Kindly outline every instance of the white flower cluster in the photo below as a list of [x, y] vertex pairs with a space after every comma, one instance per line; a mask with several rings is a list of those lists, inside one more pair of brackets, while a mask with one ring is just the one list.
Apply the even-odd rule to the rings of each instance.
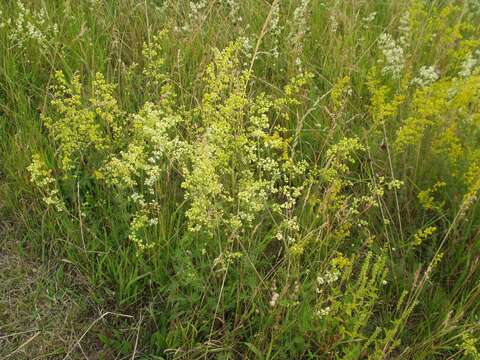
[[238, 23], [242, 21], [243, 20], [241, 16], [239, 14], [240, 6], [240, 2], [237, 0], [226, 0], [226, 2], [230, 10], [229, 17]]
[[423, 66], [419, 69], [419, 73], [418, 76], [413, 79], [412, 78], [411, 84], [415, 86], [424, 87], [429, 85], [433, 83], [439, 79], [439, 76], [434, 66], [433, 65], [431, 66]]
[[205, 16], [206, 15], [202, 14], [202, 10], [206, 7], [207, 3], [207, 1], [205, 0], [201, 0], [197, 2], [190, 1], [189, 5], [191, 13], [189, 14], [190, 18], [197, 18], [199, 17], [203, 19]]
[[[332, 270], [328, 271], [322, 276], [321, 275], [317, 276], [317, 284], [320, 286], [327, 284], [328, 285], [333, 283], [337, 281], [338, 280], [341, 273], [340, 272], [337, 268], [333, 268]], [[317, 288], [317, 294], [321, 291], [320, 287]]]
[[294, 61], [297, 66], [301, 67], [302, 62], [300, 56], [303, 52], [304, 39], [309, 29], [307, 22], [308, 18], [308, 13], [310, 2], [310, 0], [302, 0], [300, 4], [294, 11], [292, 23], [292, 30], [289, 36], [291, 46], [295, 53], [296, 57]]
[[399, 44], [404, 48], [408, 47], [410, 40], [411, 33], [410, 18], [410, 12], [408, 11], [404, 13], [404, 14], [401, 18], [398, 30], [400, 35], [399, 40]]
[[338, 29], [339, 25], [337, 18], [335, 15], [336, 14], [331, 14], [329, 18], [330, 22], [330, 28], [332, 33], [336, 33]]
[[[330, 25], [330, 30], [332, 33], [336, 33], [338, 29], [339, 25], [338, 19], [337, 15], [340, 2], [339, 0], [335, 0], [333, 3], [328, 6], [329, 10], [329, 17], [328, 17]], [[321, 5], [326, 7], [326, 4], [322, 3], [323, 4]]]
[[362, 19], [363, 23], [363, 27], [364, 29], [368, 29], [370, 28], [370, 24], [375, 20], [377, 13], [378, 12], [374, 12], [376, 11], [372, 12], [367, 16]]
[[328, 306], [324, 308], [322, 308], [316, 311], [316, 315], [319, 317], [327, 316], [331, 311], [331, 308]]
[[188, 22], [180, 28], [176, 28], [177, 32], [181, 30], [187, 32], [192, 30], [192, 25], [198, 25], [202, 23], [206, 20], [206, 12], [204, 11], [207, 5], [207, 0], [201, 0], [197, 2], [191, 1], [190, 0], [189, 5]]
[[272, 292], [272, 296], [269, 302], [269, 304], [273, 309], [277, 304], [277, 302], [280, 296], [280, 295], [277, 291], [277, 287], [275, 282], [274, 281], [272, 288], [271, 287]]
[[241, 43], [244, 54], [249, 58], [251, 59], [253, 46], [251, 38], [247, 36], [243, 36], [245, 37], [240, 37], [239, 40]]
[[271, 9], [272, 13], [271, 18], [269, 26], [269, 30], [271, 35], [273, 44], [271, 52], [270, 52], [273, 57], [277, 59], [279, 56], [279, 39], [283, 28], [280, 24], [280, 2], [277, 2], [272, 5], [274, 7]]
[[399, 79], [404, 67], [404, 62], [405, 62], [403, 49], [394, 39], [391, 35], [387, 33], [383, 33], [379, 39], [379, 47], [383, 54], [384, 59], [380, 61], [384, 64], [382, 71], [384, 75], [390, 74], [394, 79]]
[[296, 216], [292, 216], [292, 217], [284, 219], [278, 226], [278, 230], [275, 236], [277, 240], [282, 241], [286, 240], [289, 246], [293, 244], [297, 241], [295, 235], [300, 231], [300, 227], [298, 223], [298, 220]]
[[300, 5], [295, 9], [293, 16], [293, 20], [295, 24], [299, 25], [303, 30], [307, 31], [308, 29], [307, 25], [306, 24], [306, 15], [310, 1], [311, 0], [302, 0]]
[[471, 52], [464, 61], [461, 66], [461, 71], [459, 72], [459, 76], [462, 77], [468, 77], [477, 72], [480, 64], [480, 50], [476, 50], [473, 54]]
[[8, 35], [10, 41], [11, 41], [17, 46], [25, 49], [28, 40], [32, 40], [38, 43], [38, 44], [42, 50], [46, 50], [51, 42], [58, 34], [58, 25], [49, 20], [46, 12], [44, 8], [41, 8], [39, 12], [35, 13], [28, 8], [26, 8], [22, 1], [18, 1], [17, 5], [18, 11], [17, 17], [14, 20], [10, 19], [7, 20], [7, 25], [12, 26]]

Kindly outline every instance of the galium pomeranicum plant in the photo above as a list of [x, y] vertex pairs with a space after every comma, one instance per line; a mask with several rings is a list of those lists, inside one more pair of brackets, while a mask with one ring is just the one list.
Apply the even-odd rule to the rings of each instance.
[[[371, 255], [365, 255], [357, 286], [351, 281], [353, 265], [359, 255], [338, 254], [327, 267], [317, 260], [310, 262], [320, 244], [329, 253], [345, 247], [348, 239], [354, 235], [370, 243], [368, 214], [377, 211], [384, 193], [400, 186], [399, 182], [379, 177], [373, 182], [355, 184], [348, 175], [365, 148], [358, 138], [343, 138], [329, 148], [321, 165], [303, 159], [290, 128], [292, 112], [305, 101], [311, 75], [303, 72], [289, 80], [279, 95], [251, 92], [252, 73], [244, 68], [241, 57], [242, 40], [230, 44], [222, 51], [215, 50], [214, 59], [205, 71], [203, 96], [196, 106], [188, 110], [178, 104], [174, 86], [165, 72], [161, 48], [163, 33], [144, 49], [145, 66], [139, 70], [146, 77], [146, 87], [159, 96], [150, 96], [137, 112], [128, 114], [120, 108], [115, 98], [115, 87], [98, 74], [92, 82], [90, 93], [84, 92], [77, 74], [67, 81], [62, 73], [57, 73], [49, 110], [41, 118], [56, 145], [55, 168], [48, 169], [38, 156], [34, 156], [30, 167], [31, 179], [43, 194], [46, 205], [55, 210], [67, 210], [75, 221], [73, 202], [60, 190], [75, 188], [80, 192], [79, 182], [88, 183], [128, 202], [129, 230], [125, 237], [135, 244], [137, 255], [147, 254], [167, 241], [161, 235], [163, 220], [180, 211], [187, 222], [184, 231], [205, 245], [202, 258], [212, 257], [211, 267], [225, 276], [234, 263], [243, 261], [245, 250], [240, 244], [263, 236], [282, 248], [290, 266], [304, 264], [294, 272], [279, 270], [276, 291], [259, 304], [280, 323], [285, 311], [303, 311], [304, 307], [295, 298], [309, 290], [307, 305], [315, 309], [310, 320], [314, 327], [326, 322], [345, 323], [339, 328], [330, 326], [329, 335], [332, 349], [336, 347], [334, 332], [342, 328], [341, 337], [346, 340], [369, 334], [366, 324], [373, 312], [375, 300], [385, 281], [386, 270], [383, 256], [376, 258], [374, 266], [370, 269]], [[333, 95], [337, 112], [343, 107], [341, 97], [349, 93], [349, 78], [344, 78]], [[165, 204], [166, 192], [181, 192], [181, 204], [176, 210]], [[192, 276], [185, 277], [185, 285], [199, 279], [193, 270], [194, 257], [182, 260]], [[338, 298], [341, 288], [333, 285], [338, 281], [349, 285], [349, 297]], [[379, 333], [368, 344], [381, 343]], [[291, 296], [285, 296], [290, 288], [296, 289]], [[305, 285], [299, 280], [308, 274]], [[314, 220], [305, 224], [303, 216]], [[263, 290], [271, 294], [272, 285]], [[313, 283], [325, 287], [310, 288]], [[348, 195], [355, 188], [357, 196]], [[221, 250], [211, 244], [221, 243]], [[254, 305], [248, 300], [244, 306]], [[347, 320], [353, 315], [357, 320]]]
[[[310, 77], [307, 73], [295, 78], [285, 86], [285, 96], [276, 98], [261, 93], [252, 99], [247, 96], [250, 73], [241, 69], [237, 54], [241, 46], [240, 41], [215, 54], [215, 61], [208, 67], [205, 82], [205, 93], [201, 104], [188, 112], [176, 107], [173, 86], [166, 80], [162, 86], [159, 102], [146, 102], [138, 113], [128, 115], [121, 111], [113, 96], [114, 86], [107, 84], [99, 73], [92, 84], [93, 94], [88, 100], [82, 98], [79, 76], [74, 76], [69, 86], [61, 73], [57, 73], [57, 84], [53, 86], [52, 111], [42, 119], [59, 148], [58, 160], [63, 179], [76, 178], [80, 172], [87, 171], [107, 185], [117, 187], [127, 192], [138, 208], [132, 219], [132, 239], [142, 248], [152, 245], [138, 239], [139, 230], [155, 224], [154, 209], [160, 205], [156, 196], [157, 183], [173, 171], [181, 175], [183, 179], [181, 184], [190, 207], [186, 212], [190, 231], [211, 234], [220, 231], [230, 238], [234, 238], [253, 226], [258, 215], [267, 211], [286, 218], [290, 227], [296, 228], [291, 214], [305, 184], [308, 165], [303, 161], [297, 161], [289, 148], [290, 139], [281, 124], [285, 119], [287, 108], [299, 104], [299, 93]], [[143, 72], [156, 83], [163, 80], [162, 74], [156, 75], [149, 64], [163, 65], [155, 42], [143, 52], [149, 61]], [[122, 147], [125, 134], [121, 134], [127, 121], [130, 134], [129, 143]], [[269, 118], [273, 114], [276, 124]]]
[[[372, 70], [368, 86], [371, 92], [371, 114], [375, 127], [380, 122], [385, 128], [394, 130], [396, 134], [391, 149], [401, 156], [415, 152], [425, 158], [426, 151], [436, 158], [448, 161], [448, 166], [453, 174], [472, 173], [468, 164], [474, 164], [475, 154], [468, 134], [477, 134], [479, 110], [477, 105], [480, 87], [479, 74], [475, 57], [480, 47], [480, 42], [475, 38], [471, 23], [463, 21], [455, 21], [455, 15], [461, 16], [462, 8], [451, 4], [434, 10], [435, 16], [429, 16], [423, 2], [413, 1], [409, 11], [400, 20], [399, 32], [403, 37], [398, 45], [391, 35], [382, 35], [378, 42], [384, 58], [377, 69]], [[455, 46], [451, 46], [444, 58], [452, 60], [434, 65], [424, 65], [415, 70], [411, 66], [415, 55], [408, 45], [417, 46], [435, 36], [438, 43], [451, 43], [455, 38]], [[395, 121], [401, 112], [403, 118], [399, 121]], [[390, 79], [399, 80], [395, 85]], [[423, 31], [416, 31], [421, 27]]]
[[[225, 0], [212, 7], [209, 1], [186, 1], [154, 11], [152, 1], [139, 5], [132, 19], [106, 17], [100, 21], [120, 34], [138, 21], [122, 42], [111, 41], [119, 56], [102, 63], [102, 43], [87, 44], [97, 31], [77, 35], [87, 17], [79, 16], [75, 27], [63, 22], [66, 55], [73, 43], [88, 51], [88, 69], [105, 69], [105, 75], [89, 73], [83, 65], [76, 75], [68, 62], [77, 56], [73, 50], [64, 60], [50, 64], [67, 70], [51, 74], [41, 124], [46, 137], [25, 147], [36, 149], [28, 169], [35, 194], [31, 219], [42, 217], [42, 237], [68, 240], [54, 250], [62, 251], [123, 306], [148, 302], [161, 310], [152, 315], [156, 332], [152, 337], [156, 351], [195, 357], [222, 351], [229, 354], [258, 352], [272, 357], [305, 358], [319, 354], [334, 358], [428, 358], [431, 353], [458, 357], [478, 354], [477, 282], [478, 194], [480, 187], [479, 112], [480, 41], [474, 1], [431, 5], [428, 1], [410, 0], [404, 3], [330, 1], [332, 6], [310, 1], [269, 1], [258, 13], [236, 0]], [[50, 12], [44, 13], [45, 21], [14, 4], [0, 32], [9, 51], [20, 59], [29, 49], [47, 51], [57, 35]], [[17, 96], [9, 86], [21, 95], [22, 73], [46, 79], [49, 72], [12, 66], [4, 72], [0, 95], [15, 111]], [[177, 39], [163, 48], [170, 33], [152, 34], [163, 14], [170, 15]], [[219, 51], [210, 49], [213, 44], [224, 44], [234, 34], [247, 36]], [[352, 53], [344, 51], [353, 38], [351, 31], [358, 31], [362, 42], [353, 41]], [[387, 8], [402, 8], [407, 5], [402, 15], [389, 17]], [[212, 36], [216, 24], [233, 31]], [[142, 50], [136, 47], [141, 36], [152, 40]], [[110, 8], [97, 1], [94, 8], [99, 14]], [[194, 36], [206, 45], [201, 49], [192, 48]], [[261, 14], [270, 13], [270, 21], [263, 29]], [[119, 85], [108, 82], [114, 75], [119, 75]], [[24, 95], [28, 109], [35, 99]], [[117, 62], [136, 62], [119, 69]], [[41, 96], [46, 83], [34, 90]], [[255, 58], [244, 56], [255, 48]], [[313, 80], [306, 68], [319, 75]]]
[[[405, 199], [412, 195], [411, 201], [423, 209], [425, 218], [408, 223], [408, 242], [411, 249], [406, 256], [434, 250], [430, 264], [438, 264], [447, 251], [459, 255], [463, 250], [455, 251], [450, 243], [453, 232], [461, 233], [476, 221], [480, 175], [478, 160], [480, 79], [474, 55], [480, 46], [475, 25], [463, 18], [463, 7], [449, 4], [429, 12], [425, 2], [413, 1], [407, 18], [401, 20], [399, 34], [407, 34], [400, 40], [404, 61], [403, 71], [399, 72], [385, 71], [385, 62], [372, 70], [370, 83], [371, 103], [369, 110], [372, 120], [372, 129], [380, 127], [379, 136], [383, 142], [382, 151], [399, 178], [417, 184], [418, 190], [405, 195], [403, 203], [396, 212], [413, 210]], [[433, 38], [438, 56], [433, 56], [435, 64], [422, 64], [418, 59], [425, 59], [424, 54], [413, 49], [425, 49], [425, 45], [432, 43]], [[444, 281], [449, 277], [440, 271], [436, 276]], [[429, 266], [423, 276], [426, 280], [432, 275]], [[452, 45], [447, 51], [443, 51], [447, 43]], [[442, 219], [448, 219], [447, 231]]]

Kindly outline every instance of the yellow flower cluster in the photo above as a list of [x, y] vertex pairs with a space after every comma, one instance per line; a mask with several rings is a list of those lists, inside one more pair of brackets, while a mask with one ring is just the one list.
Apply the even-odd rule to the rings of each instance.
[[418, 246], [422, 244], [425, 240], [433, 235], [437, 230], [438, 229], [434, 226], [430, 226], [423, 229], [421, 229], [415, 233], [414, 238], [412, 244], [412, 246]]
[[88, 101], [84, 102], [82, 94], [82, 86], [79, 75], [75, 75], [69, 85], [62, 72], [56, 72], [55, 77], [57, 82], [51, 89], [53, 93], [52, 105], [53, 111], [48, 115], [43, 114], [42, 119], [60, 149], [60, 163], [65, 176], [71, 175], [85, 164], [88, 154], [92, 151], [98, 151], [110, 148], [115, 140], [120, 134], [123, 125], [124, 113], [119, 109], [113, 94], [115, 87], [105, 81], [103, 75], [98, 74], [93, 83], [93, 95]]
[[[290, 156], [291, 140], [281, 122], [289, 123], [288, 109], [301, 104], [301, 92], [312, 76], [308, 74], [298, 75], [285, 85], [283, 96], [274, 97], [262, 93], [252, 97], [249, 93], [250, 72], [243, 69], [240, 59], [241, 41], [234, 42], [221, 51], [216, 51], [213, 62], [207, 67], [204, 83], [205, 91], [199, 105], [188, 112], [176, 105], [175, 88], [163, 71], [162, 42], [166, 33], [162, 33], [145, 46], [143, 53], [145, 61], [143, 75], [148, 79], [149, 99], [136, 114], [127, 114], [120, 109], [115, 98], [115, 86], [106, 82], [102, 74], [97, 74], [92, 84], [91, 97], [83, 97], [80, 79], [76, 74], [69, 83], [61, 72], [56, 73], [56, 84], [52, 87], [53, 99], [50, 113], [41, 117], [59, 148], [58, 158], [65, 180], [74, 176], [81, 170], [90, 172], [95, 180], [117, 188], [133, 200], [135, 208], [132, 212], [130, 239], [142, 250], [151, 248], [154, 240], [149, 239], [150, 228], [156, 225], [156, 209], [161, 205], [158, 192], [159, 186], [173, 171], [179, 176], [188, 208], [185, 212], [191, 233], [222, 234], [230, 238], [241, 236], [257, 222], [259, 214], [268, 212], [279, 217], [278, 233], [290, 244], [295, 242], [298, 227], [293, 211], [306, 181], [307, 166], [305, 162], [298, 162]], [[272, 116], [281, 121], [275, 126]]]
[[58, 211], [65, 211], [65, 205], [63, 201], [55, 179], [54, 179], [52, 175], [52, 171], [47, 167], [45, 163], [37, 153], [32, 156], [32, 161], [28, 168], [31, 178], [32, 183], [36, 185], [43, 194], [43, 200], [48, 207], [52, 206], [54, 208]]

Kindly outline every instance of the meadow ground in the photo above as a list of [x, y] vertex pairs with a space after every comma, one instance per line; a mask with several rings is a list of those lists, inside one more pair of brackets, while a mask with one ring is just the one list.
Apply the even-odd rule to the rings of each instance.
[[480, 359], [480, 212], [478, 197], [480, 189], [480, 2], [472, 0], [29, 0], [0, 1], [0, 343], [0, 358], [13, 359]]

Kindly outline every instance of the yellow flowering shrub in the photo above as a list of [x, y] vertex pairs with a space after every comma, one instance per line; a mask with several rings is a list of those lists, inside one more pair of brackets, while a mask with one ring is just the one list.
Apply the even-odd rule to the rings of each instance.
[[65, 176], [73, 174], [87, 162], [86, 156], [93, 151], [103, 151], [111, 148], [115, 141], [122, 131], [124, 118], [124, 114], [119, 109], [113, 94], [115, 87], [105, 81], [103, 75], [98, 74], [92, 85], [93, 89], [93, 95], [86, 103], [82, 95], [82, 86], [80, 82], [80, 77], [76, 74], [68, 84], [62, 72], [56, 72], [55, 77], [57, 82], [52, 88], [53, 98], [51, 102], [53, 111], [42, 116], [42, 120], [59, 147], [60, 151], [60, 163]]
[[[88, 280], [103, 295], [90, 301], [111, 305], [129, 321], [140, 319], [135, 329], [138, 341], [132, 348], [130, 329], [100, 339], [118, 349], [118, 356], [147, 356], [199, 358], [358, 359], [457, 357], [477, 354], [474, 336], [478, 334], [478, 242], [480, 174], [480, 28], [470, 0], [460, 3], [419, 0], [391, 1], [325, 1], [216, 2], [203, 0], [139, 4], [91, 1], [78, 8], [96, 21], [75, 21], [69, 4], [51, 4], [68, 15], [57, 35], [71, 44], [51, 43], [41, 49], [56, 48], [46, 66], [31, 63], [19, 50], [21, 39], [10, 34], [14, 23], [0, 23], [0, 54], [15, 54], [0, 70], [0, 118], [16, 120], [0, 122], [0, 132], [6, 133], [0, 178], [9, 178], [2, 189], [19, 219], [33, 220], [22, 241], [40, 238]], [[19, 172], [12, 166], [9, 151], [24, 159], [29, 181], [10, 192]], [[17, 96], [16, 91], [31, 80], [21, 75], [33, 71], [41, 85]], [[50, 28], [30, 12], [23, 12], [40, 29]], [[70, 65], [80, 52], [86, 59]]]

